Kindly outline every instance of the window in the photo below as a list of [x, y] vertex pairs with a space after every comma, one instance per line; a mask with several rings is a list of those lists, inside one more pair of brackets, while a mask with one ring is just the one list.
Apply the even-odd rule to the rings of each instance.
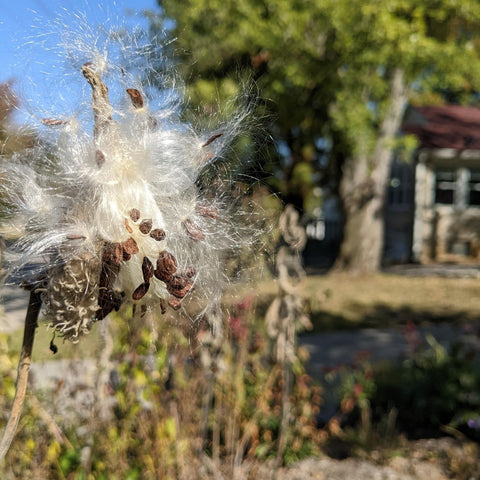
[[455, 169], [439, 168], [436, 169], [435, 192], [435, 203], [442, 204], [453, 205], [455, 196], [456, 185], [456, 181], [457, 177]]
[[469, 191], [468, 204], [475, 206], [480, 206], [480, 168], [478, 169], [470, 169], [469, 181], [468, 188], [469, 186]]

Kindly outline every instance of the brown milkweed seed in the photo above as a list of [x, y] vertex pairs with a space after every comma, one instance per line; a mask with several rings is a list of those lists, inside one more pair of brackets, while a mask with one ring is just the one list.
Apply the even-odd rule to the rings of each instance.
[[174, 256], [168, 251], [164, 250], [164, 251], [160, 252], [157, 262], [157, 269], [165, 272], [169, 274], [174, 274], [177, 269], [177, 262]]
[[129, 233], [133, 233], [133, 230], [129, 224], [128, 220], [125, 217], [125, 226], [127, 230]]
[[56, 119], [50, 118], [43, 118], [41, 121], [44, 125], [49, 126], [56, 126], [63, 125], [69, 123], [67, 120]]
[[196, 241], [200, 241], [205, 239], [205, 234], [203, 230], [197, 225], [189, 219], [187, 219], [182, 222], [182, 224], [187, 233], [190, 238]]
[[138, 90], [133, 88], [130, 88], [126, 90], [127, 94], [129, 95], [133, 106], [137, 109], [141, 108], [145, 105], [144, 104], [143, 98], [141, 94]]
[[67, 238], [67, 240], [82, 240], [86, 239], [86, 237], [82, 235], [69, 235], [65, 238]]
[[143, 259], [142, 268], [143, 277], [145, 282], [149, 282], [149, 281], [154, 275], [154, 267], [152, 263], [149, 258], [145, 256]]
[[123, 261], [129, 261], [131, 258], [131, 254], [127, 253], [124, 249], [123, 252]]
[[183, 276], [179, 275], [173, 275], [171, 280], [169, 283], [172, 288], [181, 289], [185, 287], [188, 283], [192, 282], [187, 278]]
[[150, 231], [152, 227], [152, 220], [150, 219], [145, 219], [140, 223], [139, 228], [140, 232], [144, 234], [148, 234]]
[[100, 168], [105, 162], [106, 161], [105, 156], [100, 150], [96, 150], [95, 155], [96, 162], [98, 167]]
[[140, 251], [136, 242], [133, 238], [130, 237], [130, 238], [125, 241], [122, 245], [123, 249], [124, 252], [131, 255], [136, 254]]
[[167, 308], [165, 300], [162, 298], [161, 297], [159, 302], [160, 306], [161, 314], [165, 314]]
[[110, 243], [105, 245], [102, 257], [105, 262], [110, 263], [110, 262], [118, 266], [119, 266], [123, 258], [123, 251], [121, 243]]
[[222, 133], [217, 133], [219, 134], [215, 134], [208, 139], [202, 146], [202, 147], [206, 147], [218, 138], [222, 136], [224, 134]]
[[157, 241], [161, 241], [165, 239], [166, 235], [164, 230], [159, 228], [152, 230], [150, 233], [150, 237]]
[[159, 269], [158, 269], [154, 271], [154, 276], [159, 280], [165, 283], [168, 283], [171, 279], [172, 275], [163, 271]]
[[167, 291], [171, 294], [178, 298], [184, 298], [187, 294], [193, 287], [193, 282], [187, 278], [182, 276], [174, 275], [171, 280], [167, 285]]
[[166, 283], [169, 283], [173, 275], [177, 269], [177, 263], [175, 257], [170, 253], [166, 251], [162, 251], [159, 255], [157, 262], [157, 268], [154, 273], [155, 277], [160, 280]]
[[136, 301], [137, 301], [144, 297], [145, 295], [148, 291], [150, 284], [147, 282], [143, 282], [145, 283], [140, 284], [135, 290], [132, 295], [132, 299]]
[[184, 276], [188, 278], [192, 278], [196, 275], [196, 271], [194, 267], [188, 267], [179, 274], [182, 276]]
[[169, 306], [175, 310], [179, 310], [181, 308], [181, 304], [180, 300], [174, 297], [171, 297], [168, 301]]
[[195, 208], [196, 212], [205, 217], [208, 217], [212, 219], [216, 219], [217, 218], [219, 213], [217, 208], [213, 207], [214, 206], [201, 205], [197, 205]]
[[129, 215], [131, 219], [133, 222], [137, 222], [140, 218], [141, 215], [139, 210], [135, 208], [134, 208], [130, 210]]
[[148, 119], [148, 126], [150, 129], [154, 129], [158, 126], [158, 122], [157, 121], [153, 116], [149, 116]]

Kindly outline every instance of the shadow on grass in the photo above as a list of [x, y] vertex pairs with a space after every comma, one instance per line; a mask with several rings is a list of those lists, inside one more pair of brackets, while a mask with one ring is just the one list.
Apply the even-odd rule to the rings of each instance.
[[409, 306], [395, 307], [383, 304], [375, 304], [367, 307], [364, 305], [352, 303], [348, 305], [347, 312], [356, 312], [357, 319], [353, 321], [350, 316], [332, 313], [326, 310], [317, 310], [310, 312], [310, 317], [313, 327], [312, 332], [316, 333], [364, 328], [386, 328], [399, 326], [403, 326], [411, 322], [417, 325], [427, 325], [443, 323], [448, 323], [454, 325], [463, 324], [472, 321], [478, 321], [478, 318], [473, 316], [465, 311], [447, 311], [437, 312], [416, 309]]
[[[408, 305], [400, 306], [393, 306], [382, 303], [367, 305], [355, 302], [345, 303], [344, 314], [333, 312], [326, 309], [309, 309], [307, 300], [306, 312], [309, 316], [313, 327], [310, 333], [318, 333], [366, 328], [384, 328], [401, 327], [411, 322], [417, 326], [447, 323], [453, 325], [460, 325], [471, 322], [477, 323], [479, 319], [474, 313], [464, 310], [440, 310], [434, 311], [426, 309], [419, 309]], [[269, 306], [275, 297], [274, 295], [265, 295], [257, 299], [256, 313], [259, 318], [264, 318]]]

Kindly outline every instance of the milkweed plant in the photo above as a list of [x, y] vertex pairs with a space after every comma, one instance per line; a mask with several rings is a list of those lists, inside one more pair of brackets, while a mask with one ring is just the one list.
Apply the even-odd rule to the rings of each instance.
[[[2, 221], [17, 229], [20, 238], [4, 253], [7, 281], [21, 283], [31, 291], [25, 323], [24, 338], [19, 363], [15, 397], [9, 419], [0, 442], [0, 460], [5, 456], [15, 433], [25, 395], [37, 320], [42, 310], [48, 326], [65, 339], [76, 342], [97, 323], [126, 304], [133, 304], [135, 312], [181, 310], [191, 298], [200, 299], [200, 316], [208, 317], [209, 311], [216, 312], [222, 289], [228, 277], [224, 264], [256, 237], [245, 221], [250, 214], [238, 207], [242, 204], [241, 188], [236, 185], [230, 160], [235, 152], [232, 146], [249, 122], [251, 107], [237, 108], [227, 116], [188, 121], [182, 87], [173, 71], [173, 63], [163, 56], [161, 42], [140, 30], [93, 28], [78, 14], [78, 29], [64, 30], [61, 21], [57, 24], [62, 32], [52, 48], [58, 53], [63, 69], [47, 65], [50, 102], [43, 108], [34, 102], [25, 108], [30, 120], [28, 129], [34, 132], [35, 144], [0, 163], [0, 213]], [[45, 45], [55, 36], [46, 34], [29, 43]]]
[[[222, 263], [233, 252], [247, 244], [247, 228], [232, 196], [232, 177], [228, 173], [228, 156], [232, 142], [243, 129], [249, 116], [249, 109], [243, 107], [213, 129], [182, 121], [185, 106], [182, 91], [157, 45], [138, 33], [129, 34], [124, 31], [103, 31], [100, 36], [86, 26], [79, 32], [65, 34], [60, 44], [67, 60], [75, 68], [65, 73], [64, 85], [73, 79], [83, 81], [77, 105], [67, 107], [74, 113], [32, 111], [37, 141], [33, 147], [18, 153], [0, 166], [0, 196], [4, 218], [15, 224], [22, 237], [6, 251], [8, 275], [15, 280], [22, 280], [39, 293], [49, 326], [64, 338], [75, 342], [96, 323], [129, 302], [142, 311], [155, 309], [163, 313], [168, 309], [178, 310], [193, 294], [207, 299], [204, 305], [217, 299], [226, 278]], [[59, 89], [57, 99], [65, 98]]]

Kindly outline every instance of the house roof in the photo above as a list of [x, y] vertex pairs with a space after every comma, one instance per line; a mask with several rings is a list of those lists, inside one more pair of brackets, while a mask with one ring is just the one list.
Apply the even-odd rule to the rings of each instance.
[[411, 133], [416, 135], [420, 141], [421, 147], [426, 148], [439, 149], [444, 148], [462, 150], [480, 150], [480, 108], [452, 105], [446, 105], [444, 106], [428, 106], [411, 108], [407, 113], [402, 129], [406, 133]]

